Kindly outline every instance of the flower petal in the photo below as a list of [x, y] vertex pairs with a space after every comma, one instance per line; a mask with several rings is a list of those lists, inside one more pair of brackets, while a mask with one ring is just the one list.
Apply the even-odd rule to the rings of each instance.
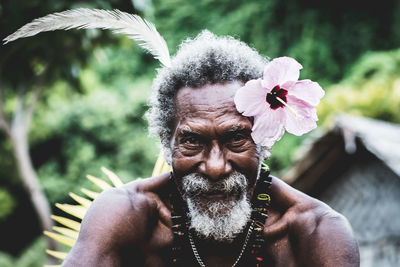
[[289, 81], [297, 81], [299, 78], [301, 68], [302, 70], [302, 65], [292, 58], [288, 57], [280, 57], [274, 59], [268, 63], [264, 70], [264, 74], [262, 84], [266, 88], [271, 90], [277, 85], [281, 85]]
[[288, 96], [287, 100], [288, 100], [287, 104], [297, 113], [292, 112], [292, 110], [288, 108], [285, 108], [286, 117], [285, 126], [286, 130], [291, 133], [298, 136], [302, 135], [308, 132], [317, 127], [316, 121], [317, 119], [316, 112], [315, 108], [306, 102], [293, 96]]
[[270, 149], [271, 149], [275, 142], [279, 141], [285, 132], [285, 128], [283, 124], [279, 124], [279, 127], [277, 132], [275, 136], [266, 138], [260, 145], [264, 146]]
[[275, 141], [279, 140], [283, 133], [283, 122], [285, 118], [285, 113], [283, 109], [279, 109], [275, 110], [270, 109], [266, 112], [265, 112], [260, 116], [254, 116], [254, 124], [252, 130], [252, 135], [251, 133], [253, 139], [256, 144], [260, 144], [264, 146], [273, 146], [269, 145], [272, 141], [272, 145]]
[[256, 80], [252, 80], [248, 81], [245, 85], [238, 90], [235, 95], [234, 100], [237, 110], [245, 116], [259, 116], [268, 111], [268, 106], [266, 102], [266, 97], [267, 93], [265, 89], [261, 84], [261, 79]]
[[288, 89], [288, 94], [291, 95], [295, 96], [297, 98], [307, 102], [308, 103], [313, 106], [315, 106], [319, 104], [320, 100], [324, 95], [325, 93], [318, 83], [307, 79], [308, 80], [305, 80], [297, 81], [292, 87]]

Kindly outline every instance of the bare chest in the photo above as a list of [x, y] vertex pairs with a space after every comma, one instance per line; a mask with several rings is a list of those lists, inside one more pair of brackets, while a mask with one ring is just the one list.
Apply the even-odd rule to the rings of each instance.
[[[201, 266], [199, 263], [188, 239], [184, 239], [181, 250], [177, 253], [173, 253], [173, 237], [172, 232], [170, 229], [169, 232], [165, 232], [160, 235], [154, 236], [148, 240], [147, 244], [142, 247], [141, 254], [141, 265], [136, 265], [140, 262], [130, 266], [161, 267], [179, 267], [183, 266], [192, 267], [197, 267]], [[251, 246], [251, 242], [248, 247], [240, 257], [241, 250], [241, 246], [229, 248], [220, 248], [210, 247], [209, 249], [199, 248], [197, 252], [199, 257], [206, 267], [232, 267], [230, 266], [245, 267], [256, 266], [257, 260], [250, 254]], [[294, 257], [288, 237], [284, 236], [271, 242], [266, 242], [264, 258], [261, 266], [269, 267], [272, 266], [296, 267]]]

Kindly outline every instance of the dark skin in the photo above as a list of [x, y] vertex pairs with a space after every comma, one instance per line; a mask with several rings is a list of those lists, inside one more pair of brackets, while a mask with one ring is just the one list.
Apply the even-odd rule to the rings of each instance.
[[[78, 240], [62, 266], [165, 266], [169, 258], [169, 251], [173, 242], [172, 225], [169, 200], [166, 196], [169, 173], [155, 177], [134, 181], [120, 188], [104, 191], [93, 203], [84, 219]], [[260, 156], [250, 134], [252, 126], [251, 120], [237, 113], [233, 100], [234, 94], [241, 84], [236, 82], [224, 84], [208, 85], [198, 88], [183, 88], [179, 90], [175, 99], [176, 116], [173, 136], [171, 140], [173, 155], [172, 167], [175, 180], [180, 190], [183, 176], [190, 173], [198, 173], [213, 181], [226, 178], [232, 171], [238, 171], [246, 176], [249, 186], [248, 195], [250, 196], [259, 171]], [[266, 241], [266, 257], [274, 262], [274, 266], [316, 266], [335, 267], [359, 266], [358, 248], [350, 226], [346, 219], [323, 203], [298, 191], [276, 178], [273, 178], [270, 194], [272, 200], [264, 231], [264, 237]], [[247, 228], [230, 245], [194, 237], [201, 257], [206, 266], [232, 266], [240, 252]], [[216, 194], [207, 196], [208, 199], [221, 200], [224, 196]], [[186, 266], [200, 266], [194, 260]]]

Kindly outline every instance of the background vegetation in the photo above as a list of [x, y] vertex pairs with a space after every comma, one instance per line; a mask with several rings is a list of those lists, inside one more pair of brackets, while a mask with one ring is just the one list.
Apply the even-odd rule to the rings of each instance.
[[[147, 100], [158, 63], [125, 37], [115, 37], [106, 31], [75, 31], [46, 33], [0, 47], [0, 84], [3, 94], [2, 102], [6, 120], [14, 122], [17, 114], [24, 114], [30, 158], [38, 178], [51, 207], [57, 202], [69, 202], [68, 191], [79, 192], [80, 187], [87, 187], [85, 174], [101, 176], [100, 167], [104, 166], [114, 171], [126, 182], [136, 178], [149, 176], [158, 153], [158, 141], [147, 136], [147, 123], [143, 116], [147, 109]], [[319, 82], [327, 91], [319, 108], [321, 131], [330, 126], [339, 111], [400, 123], [400, 1], [392, 0], [368, 3], [364, 1], [346, 1], [324, 2], [313, 0], [249, 0], [245, 1], [233, 0], [181, 0], [125, 1], [121, 0], [87, 1], [14, 0], [0, 2], [0, 37], [3, 38], [34, 18], [75, 7], [117, 8], [130, 13], [137, 13], [153, 21], [166, 40], [173, 55], [184, 38], [193, 37], [206, 28], [217, 34], [230, 34], [250, 44], [264, 55], [272, 58], [285, 55], [296, 58], [304, 67], [301, 78], [306, 77]], [[45, 259], [43, 252], [46, 245], [41, 236], [40, 223], [21, 180], [14, 154], [15, 145], [3, 128], [0, 138], [0, 266], [42, 266]], [[317, 132], [300, 138], [287, 135], [275, 145], [268, 163], [275, 174], [285, 171], [291, 164], [301, 143]], [[30, 124], [27, 119], [32, 102], [34, 107]], [[40, 88], [40, 96], [35, 103], [36, 88]], [[19, 103], [27, 108], [19, 112]], [[54, 213], [60, 212], [52, 208]]]

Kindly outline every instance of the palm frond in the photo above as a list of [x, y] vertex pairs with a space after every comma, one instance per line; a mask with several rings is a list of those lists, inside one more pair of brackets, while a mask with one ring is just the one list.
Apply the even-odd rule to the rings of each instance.
[[92, 202], [92, 201], [85, 198], [79, 196], [71, 192], [70, 191], [69, 196], [73, 199], [78, 203], [86, 208], [89, 208]]
[[123, 185], [123, 183], [116, 174], [115, 174], [106, 168], [105, 167], [101, 167], [101, 169], [107, 176], [112, 183], [115, 187], [119, 187]]
[[71, 238], [75, 240], [77, 240], [79, 232], [63, 227], [54, 226], [53, 229], [54, 231], [58, 232], [58, 233]]
[[52, 256], [59, 259], [64, 260], [66, 258], [67, 254], [68, 253], [62, 252], [51, 250], [46, 250], [46, 254], [47, 253]]
[[84, 207], [80, 205], [63, 204], [57, 203], [56, 202], [56, 207], [62, 210], [67, 213], [72, 215], [78, 218], [79, 219], [83, 219], [84, 215], [86, 214], [87, 208]]
[[89, 190], [85, 188], [81, 188], [81, 191], [87, 196], [93, 200], [99, 195], [99, 193]]
[[[90, 206], [93, 200], [97, 197], [99, 193], [86, 189], [82, 188], [82, 192], [91, 199], [85, 198], [73, 193], [69, 193], [70, 197], [76, 201], [79, 205], [63, 204], [56, 203], [56, 207], [71, 215], [76, 217], [79, 220], [74, 220], [60, 216], [51, 215], [53, 220], [65, 226], [66, 227], [61, 227], [57, 226], [53, 227], [54, 232], [45, 231], [44, 234], [62, 244], [72, 247], [78, 238], [81, 224], [80, 223], [80, 219], [82, 219]], [[124, 184], [117, 175], [104, 167], [101, 167], [102, 172], [106, 174], [107, 178], [111, 181], [112, 185], [101, 179], [87, 174], [87, 178], [95, 185], [101, 189], [101, 191], [105, 190], [109, 188], [122, 186]], [[161, 152], [153, 170], [153, 176], [156, 176], [171, 170], [171, 168], [165, 161]], [[58, 259], [63, 260], [68, 256], [68, 252], [49, 250], [45, 250], [48, 254]], [[46, 266], [49, 267], [55, 267], [60, 265], [56, 265], [54, 266]]]
[[77, 239], [75, 239], [59, 234], [47, 231], [44, 231], [44, 234], [49, 237], [61, 243], [70, 247], [71, 247], [75, 244], [76, 240]]
[[152, 173], [152, 176], [156, 176], [161, 174], [167, 172], [171, 171], [172, 169], [165, 160], [161, 151], [160, 153], [157, 160], [155, 164], [155, 166]]
[[102, 190], [106, 190], [107, 189], [112, 188], [112, 186], [103, 180], [100, 179], [91, 175], [87, 175], [87, 178]]
[[71, 229], [79, 232], [80, 230], [80, 223], [78, 222], [64, 217], [52, 215], [51, 218], [55, 221]]

